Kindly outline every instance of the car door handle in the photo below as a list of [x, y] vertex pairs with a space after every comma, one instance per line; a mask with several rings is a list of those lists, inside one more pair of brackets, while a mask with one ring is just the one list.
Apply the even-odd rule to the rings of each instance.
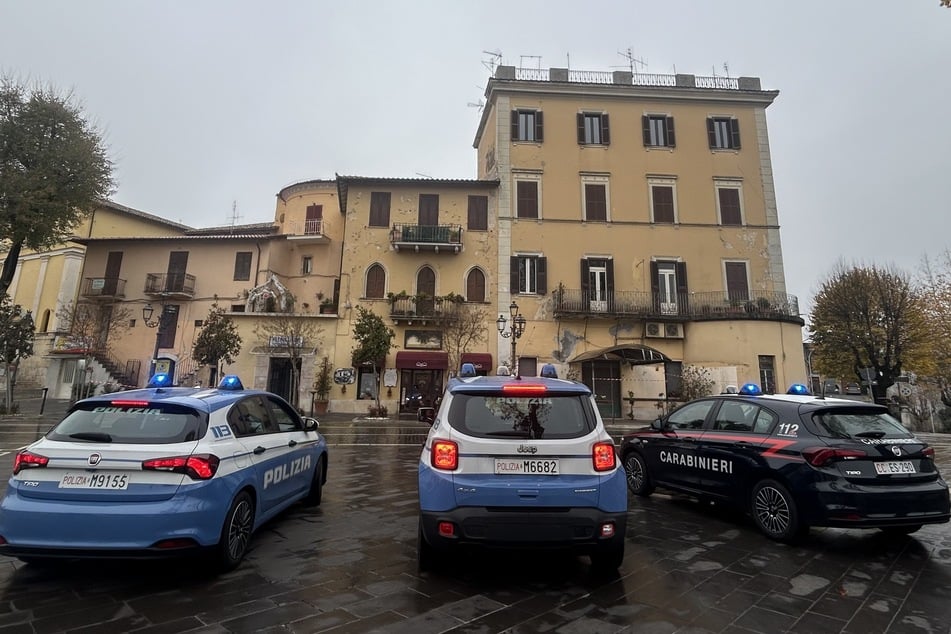
[[257, 446], [253, 451], [253, 453], [258, 455], [264, 453], [266, 450], [266, 448], [262, 446]]
[[695, 442], [697, 438], [693, 437], [683, 437], [679, 439], [685, 442]]
[[288, 443], [289, 448], [290, 447], [294, 447], [298, 444], [296, 440], [291, 439]]

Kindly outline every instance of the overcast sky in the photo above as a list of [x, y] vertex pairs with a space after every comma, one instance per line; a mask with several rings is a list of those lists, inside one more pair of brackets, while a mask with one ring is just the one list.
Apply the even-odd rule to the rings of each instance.
[[767, 112], [788, 289], [807, 311], [817, 285], [839, 261], [895, 265], [913, 274], [925, 254], [936, 256], [951, 246], [951, 117], [951, 12], [934, 0], [719, 0], [711, 2], [673, 0], [469, 2], [451, 0], [389, 1], [220, 0], [147, 2], [124, 0], [0, 0], [0, 73], [72, 90], [104, 133], [116, 168], [115, 202], [195, 227], [230, 224], [234, 204], [241, 224], [273, 220], [275, 193], [295, 181], [344, 175], [397, 177], [476, 178], [476, 154], [472, 146], [491, 58], [485, 51], [499, 52], [504, 65], [610, 71], [629, 64], [619, 53], [631, 49], [641, 72], [761, 77], [763, 88], [781, 91]]

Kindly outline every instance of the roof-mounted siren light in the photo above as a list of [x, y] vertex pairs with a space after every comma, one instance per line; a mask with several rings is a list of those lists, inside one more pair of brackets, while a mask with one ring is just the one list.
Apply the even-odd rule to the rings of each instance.
[[546, 363], [541, 369], [540, 376], [546, 378], [558, 378], [556, 369], [554, 365], [550, 363]]
[[800, 383], [796, 383], [791, 385], [787, 391], [787, 394], [792, 395], [810, 395], [811, 393], [806, 385]]
[[762, 391], [759, 385], [752, 383], [746, 383], [740, 388], [739, 393], [745, 395], [762, 395]]
[[171, 387], [172, 383], [172, 377], [167, 373], [156, 373], [148, 381], [147, 387], [152, 388], [158, 388]]
[[509, 368], [505, 365], [499, 365], [496, 371], [496, 375], [499, 376], [509, 376], [510, 374]]
[[460, 378], [471, 378], [477, 376], [477, 372], [474, 363], [462, 363], [460, 373]]
[[723, 394], [738, 394], [739, 391], [736, 385], [727, 385], [724, 390]]
[[240, 379], [237, 375], [225, 375], [222, 379], [218, 386], [218, 389], [223, 390], [229, 390], [236, 391], [245, 389]]

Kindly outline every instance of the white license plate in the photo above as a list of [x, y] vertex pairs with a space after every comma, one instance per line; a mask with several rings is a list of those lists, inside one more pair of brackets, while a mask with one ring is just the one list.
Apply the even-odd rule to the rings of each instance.
[[128, 474], [102, 473], [67, 473], [62, 478], [59, 484], [59, 488], [103, 489], [114, 490], [125, 490], [128, 488], [129, 478]]
[[888, 461], [884, 462], [875, 462], [874, 464], [876, 472], [880, 475], [893, 474], [897, 474], [916, 473], [914, 463], [910, 461]]
[[502, 475], [559, 475], [560, 471], [559, 459], [545, 459], [495, 458], [495, 474]]

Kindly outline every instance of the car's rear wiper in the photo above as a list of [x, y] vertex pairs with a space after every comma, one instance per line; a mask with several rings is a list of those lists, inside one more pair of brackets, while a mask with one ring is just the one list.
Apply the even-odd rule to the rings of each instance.
[[869, 438], [873, 438], [878, 439], [883, 437], [887, 434], [883, 431], [868, 431], [864, 432], [860, 432], [853, 435], [856, 437]]
[[110, 434], [99, 432], [79, 432], [68, 435], [70, 439], [85, 440], [97, 442], [112, 442], [112, 438]]

